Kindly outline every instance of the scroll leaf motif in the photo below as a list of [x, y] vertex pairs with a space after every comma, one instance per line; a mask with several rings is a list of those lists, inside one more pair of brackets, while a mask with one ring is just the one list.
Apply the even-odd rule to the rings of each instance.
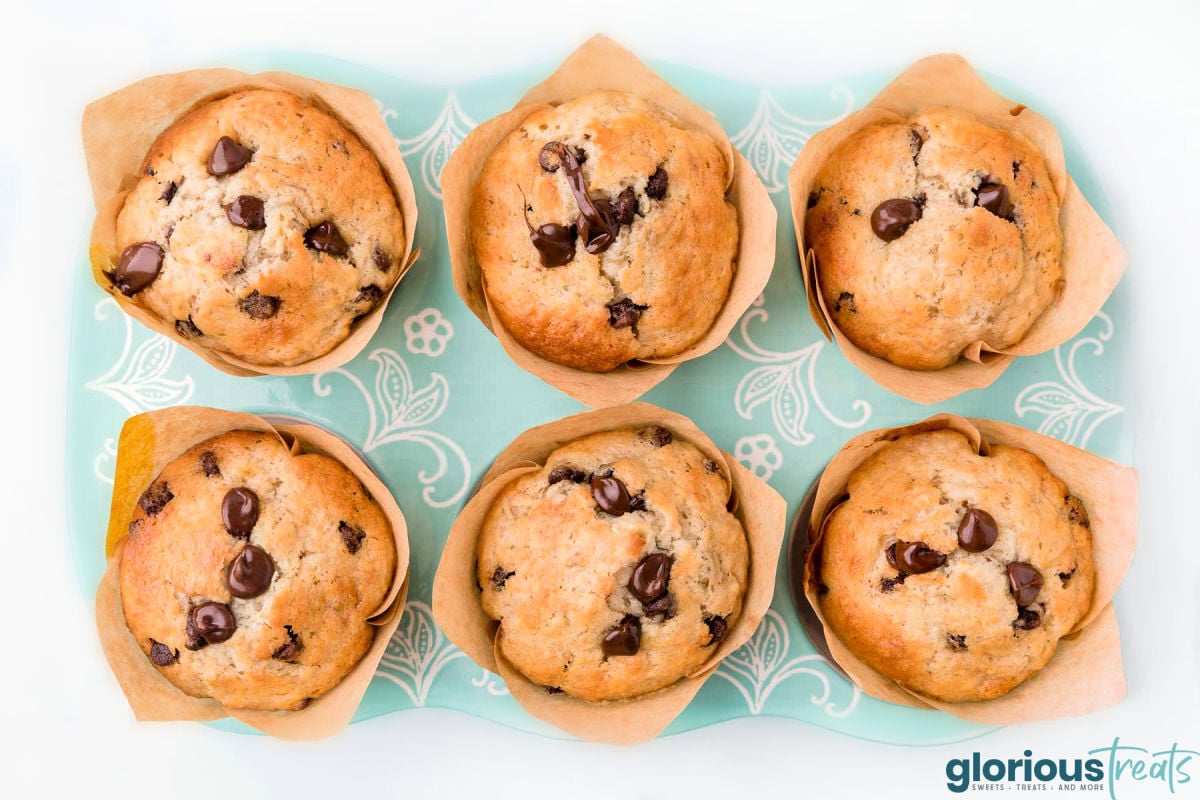
[[419, 601], [414, 601], [407, 604], [397, 628], [386, 648], [375, 674], [394, 683], [404, 691], [415, 706], [424, 706], [437, 676], [445, 666], [456, 658], [465, 657], [464, 653], [447, 640], [434, 621], [430, 605]]

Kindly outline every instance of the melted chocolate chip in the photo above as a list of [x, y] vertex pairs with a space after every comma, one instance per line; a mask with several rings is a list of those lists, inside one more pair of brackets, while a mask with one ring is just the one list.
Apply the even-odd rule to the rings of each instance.
[[163, 249], [153, 242], [141, 242], [130, 245], [123, 250], [114, 271], [106, 274], [114, 286], [127, 297], [131, 297], [147, 288], [156, 280], [160, 273], [164, 256]]
[[173, 181], [171, 180], [160, 195], [160, 200], [169, 205], [172, 201], [178, 189], [178, 185]]
[[601, 646], [602, 652], [607, 656], [628, 656], [635, 655], [640, 648], [641, 622], [635, 615], [627, 615], [604, 635]]
[[307, 230], [304, 237], [305, 246], [309, 249], [336, 257], [345, 257], [349, 251], [348, 245], [335, 224], [328, 219]]
[[853, 314], [857, 313], [854, 294], [849, 292], [841, 292], [832, 309], [836, 312], [847, 311]]
[[670, 555], [662, 553], [652, 553], [642, 558], [635, 567], [628, 581], [627, 586], [630, 592], [640, 601], [644, 604], [650, 603], [666, 594], [668, 586], [673, 559]]
[[174, 497], [166, 481], [153, 484], [147, 488], [138, 500], [138, 504], [145, 513], [150, 516], [157, 515]]
[[208, 642], [197, 631], [194, 619], [194, 614], [190, 612], [187, 618], [185, 628], [186, 640], [185, 647], [190, 651], [197, 651], [207, 646]]
[[643, 605], [644, 614], [649, 617], [664, 621], [673, 618], [676, 612], [674, 597], [669, 591], [660, 597], [650, 602]]
[[929, 547], [924, 542], [914, 542], [896, 541], [886, 551], [886, 556], [889, 564], [900, 571], [910, 574], [922, 574], [933, 570], [941, 566], [946, 562], [947, 556]]
[[581, 213], [577, 220], [578, 233], [585, 243], [585, 249], [588, 253], [597, 254], [607, 250], [612, 244], [620, 228], [619, 222], [613, 205], [608, 199], [600, 198], [592, 201], [596, 211], [595, 215], [591, 218]]
[[714, 645], [723, 640], [728, 631], [728, 622], [726, 617], [718, 615], [712, 615], [704, 618], [704, 621], [708, 628], [711, 636], [710, 640], [706, 646]]
[[664, 427], [660, 426], [651, 426], [638, 430], [638, 439], [655, 447], [663, 447], [669, 444], [674, 440], [671, 431]]
[[967, 651], [968, 649], [966, 642], [966, 635], [960, 634], [947, 634], [947, 644], [952, 651]]
[[648, 179], [645, 191], [648, 197], [655, 200], [661, 200], [665, 196], [668, 186], [668, 172], [660, 165]]
[[392, 256], [385, 252], [380, 247], [376, 246], [373, 250], [372, 257], [375, 264], [379, 269], [385, 272], [389, 271], [393, 262]]
[[884, 201], [877, 206], [872, 213], [871, 218], [872, 229], [876, 236], [886, 242], [891, 242], [901, 237], [911, 225], [920, 219], [922, 215], [921, 207], [915, 201], [905, 198], [895, 198]]
[[880, 588], [882, 592], [889, 593], [893, 591], [897, 585], [902, 585], [908, 576], [908, 574], [902, 571], [900, 571], [895, 578], [882, 578]]
[[177, 662], [179, 657], [179, 653], [178, 649], [173, 650], [168, 646], [155, 640], [151, 639], [151, 647], [149, 655], [151, 662], [160, 667], [165, 667]]
[[614, 476], [599, 476], [593, 478], [591, 482], [591, 489], [593, 497], [600, 510], [614, 516], [620, 516], [630, 511], [630, 496], [624, 483], [618, 478]]
[[637, 324], [642, 314], [649, 306], [637, 304], [631, 298], [624, 298], [607, 304], [610, 316], [610, 325], [617, 329], [633, 327]]
[[176, 320], [175, 327], [176, 333], [185, 338], [197, 338], [203, 335], [203, 333], [194, 322], [190, 314], [186, 320]]
[[621, 225], [631, 225], [638, 214], [639, 208], [637, 195], [635, 191], [631, 186], [620, 192], [613, 206], [616, 219]]
[[1013, 562], [1007, 565], [1007, 574], [1009, 579], [1010, 591], [1015, 601], [1018, 606], [1029, 606], [1035, 601], [1044, 583], [1044, 579], [1040, 571], [1027, 562]]
[[340, 521], [338, 531], [348, 551], [352, 554], [358, 553], [366, 534], [361, 528], [351, 525], [344, 521]]
[[996, 216], [1006, 220], [1012, 221], [1012, 208], [1007, 187], [1002, 184], [988, 182], [981, 185], [976, 192], [976, 205], [983, 208]]
[[228, 491], [223, 499], [221, 510], [223, 524], [228, 533], [238, 539], [248, 539], [259, 517], [259, 501], [257, 495], [250, 489], [246, 487], [236, 487]]
[[229, 175], [242, 169], [251, 159], [253, 151], [244, 147], [227, 136], [222, 136], [217, 142], [209, 158], [208, 167], [210, 174], [217, 176]]
[[230, 564], [227, 574], [227, 582], [231, 595], [240, 598], [252, 598], [263, 594], [269, 587], [274, 576], [275, 568], [273, 561], [266, 550], [248, 543]]
[[196, 634], [208, 644], [216, 644], [224, 642], [231, 638], [236, 630], [236, 621], [229, 606], [222, 603], [210, 602], [196, 607], [191, 614], [191, 618]]
[[201, 469], [206, 477], [211, 477], [220, 476], [221, 473], [214, 453], [210, 451], [205, 451], [200, 458]]
[[507, 580], [515, 575], [516, 571], [506, 571], [503, 566], [497, 566], [490, 577], [490, 581], [496, 591], [501, 591], [505, 588]]
[[1019, 607], [1018, 614], [1012, 625], [1015, 630], [1032, 630], [1041, 626], [1041, 616], [1038, 611], [1027, 607]]
[[366, 303], [372, 307], [379, 302], [383, 296], [383, 290], [377, 285], [372, 284], [361, 288], [355, 299], [354, 303]]
[[298, 636], [290, 625], [284, 625], [285, 631], [288, 637], [288, 641], [283, 644], [272, 653], [272, 658], [276, 660], [285, 661], [292, 661], [302, 650], [303, 646]]
[[546, 169], [548, 163], [556, 162], [562, 169], [579, 211], [579, 230], [585, 241], [587, 252], [595, 254], [603, 252], [613, 243], [620, 229], [611, 202], [604, 200], [592, 200], [580, 166], [579, 152], [559, 142], [549, 142], [543, 147], [538, 161]]
[[548, 484], [552, 485], [565, 480], [574, 483], [580, 483], [587, 482], [589, 478], [588, 474], [580, 470], [570, 466], [559, 466], [552, 469], [548, 477]]
[[265, 320], [274, 316], [278, 311], [281, 304], [281, 298], [273, 296], [260, 294], [258, 290], [254, 290], [239, 302], [239, 307], [241, 311], [254, 319]]
[[266, 228], [264, 201], [256, 197], [248, 195], [241, 195], [232, 203], [226, 206], [226, 216], [233, 225], [250, 230], [261, 230]]
[[988, 512], [975, 508], [970, 508], [960, 522], [958, 529], [957, 536], [960, 546], [968, 552], [977, 553], [985, 551], [994, 545], [998, 537], [998, 529], [996, 521]]

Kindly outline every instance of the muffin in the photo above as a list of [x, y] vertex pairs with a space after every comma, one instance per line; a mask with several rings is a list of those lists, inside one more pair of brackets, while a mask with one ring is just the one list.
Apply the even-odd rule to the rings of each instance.
[[720, 466], [661, 426], [593, 433], [554, 450], [541, 469], [518, 478], [502, 490], [489, 509], [477, 541], [475, 570], [484, 612], [499, 623], [498, 648], [515, 669], [550, 693], [562, 692], [590, 703], [627, 699], [670, 686], [706, 662], [741, 614], [748, 577], [748, 546], [742, 525], [727, 508], [728, 487]]
[[549, 361], [590, 372], [606, 372], [632, 360], [670, 357], [687, 349], [707, 332], [727, 298], [734, 272], [739, 235], [737, 212], [726, 196], [732, 168], [717, 141], [647, 99], [625, 92], [595, 91], [565, 103], [535, 111], [493, 149], [473, 186], [470, 213], [471, 244], [482, 272], [487, 299], [499, 322], [522, 347]]
[[154, 142], [116, 220], [116, 262], [106, 274], [113, 287], [197, 345], [261, 366], [291, 366], [321, 357], [347, 338], [355, 321], [381, 302], [400, 275], [405, 245], [404, 221], [395, 194], [373, 153], [338, 118], [286, 91], [259, 89], [236, 92], [201, 105], [171, 124]]
[[999, 351], [1020, 342], [1041, 314], [1056, 301], [1062, 278], [1063, 235], [1058, 221], [1061, 202], [1041, 151], [1020, 133], [998, 129], [966, 110], [934, 105], [901, 120], [870, 123], [849, 136], [832, 150], [813, 182], [804, 225], [805, 246], [815, 253], [820, 289], [834, 324], [861, 350], [910, 370], [937, 370], [953, 364], [977, 341]]
[[387, 518], [357, 478], [342, 464], [323, 454], [292, 455], [276, 435], [242, 430], [225, 433], [198, 444], [168, 464], [140, 497], [120, 563], [121, 602], [129, 632], [160, 673], [189, 696], [212, 698], [228, 709], [263, 710], [299, 710], [338, 684], [370, 649], [376, 630], [366, 620], [387, 596], [396, 567], [396, 550]]
[[1094, 577], [1090, 523], [1082, 502], [1033, 453], [1012, 446], [994, 445], [981, 456], [962, 432], [946, 429], [905, 435], [879, 449], [850, 474], [846, 498], [826, 519], [817, 571], [819, 604], [827, 625], [854, 655], [910, 692], [949, 703], [991, 700], [1007, 694], [1050, 662], [1060, 639], [1073, 631], [1091, 609]]

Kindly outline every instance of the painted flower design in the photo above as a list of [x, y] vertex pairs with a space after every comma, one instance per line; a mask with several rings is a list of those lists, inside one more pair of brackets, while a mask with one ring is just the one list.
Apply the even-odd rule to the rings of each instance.
[[776, 193], [786, 189], [788, 171], [812, 133], [836, 123], [849, 113], [853, 105], [853, 95], [847, 87], [838, 86], [831, 89], [831, 97], [845, 105], [834, 117], [822, 120], [805, 120], [788, 113], [769, 91], [762, 90], [758, 104], [747, 126], [732, 137], [731, 142], [748, 160], [762, 179], [769, 192]]
[[455, 332], [452, 323], [442, 315], [439, 309], [430, 307], [423, 310], [407, 318], [404, 324], [407, 348], [411, 353], [433, 357], [438, 357], [444, 353], [447, 345]]
[[425, 188], [437, 199], [441, 200], [441, 172], [452, 153], [476, 124], [462, 109], [455, 94], [452, 90], [447, 95], [446, 101], [439, 115], [428, 129], [411, 138], [396, 139], [404, 157], [420, 156], [420, 171]]
[[450, 662], [466, 655], [447, 640], [435, 623], [429, 605], [417, 600], [407, 604], [397, 628], [386, 648], [375, 674], [396, 684], [407, 694], [414, 706], [424, 706], [438, 673]]
[[[423, 485], [422, 496], [428, 505], [435, 508], [445, 508], [459, 501], [467, 491], [471, 475], [470, 465], [462, 447], [441, 433], [425, 428], [443, 414], [449, 399], [449, 384], [441, 374], [431, 373], [430, 384], [420, 388], [416, 387], [409, 369], [403, 358], [393, 350], [382, 348], [373, 351], [367, 358], [377, 366], [373, 393], [357, 375], [343, 367], [315, 375], [313, 379], [313, 390], [317, 397], [329, 397], [333, 387], [327, 383], [330, 376], [338, 375], [346, 379], [359, 391], [367, 407], [369, 424], [362, 448], [365, 453], [389, 444], [408, 442], [424, 445], [437, 460], [434, 471], [420, 470], [416, 476]], [[435, 498], [440, 484], [450, 481], [459, 476], [449, 497]]]
[[[174, 379], [167, 376], [172, 366], [178, 346], [164, 335], [152, 334], [135, 345], [133, 321], [128, 315], [119, 314], [125, 326], [122, 352], [108, 372], [85, 383], [87, 389], [106, 395], [117, 402], [131, 415], [185, 403], [191, 398], [194, 388], [192, 377], [186, 374], [182, 379]], [[105, 298], [95, 305], [94, 318], [104, 322], [118, 306], [112, 298]]]
[[804, 675], [816, 682], [816, 690], [811, 697], [811, 703], [822, 707], [829, 717], [846, 717], [857, 707], [861, 694], [858, 688], [847, 682], [837, 682], [850, 690], [850, 696], [844, 707], [839, 710], [833, 697], [835, 682], [829, 665], [821, 655], [814, 653], [788, 658], [790, 647], [790, 636], [787, 625], [777, 610], [768, 609], [766, 616], [755, 633], [747, 643], [724, 659], [714, 675], [732, 684], [743, 697], [752, 716], [761, 714], [771, 694], [780, 684], [797, 675]]
[[783, 464], [783, 457], [774, 440], [769, 434], [760, 434], [740, 438], [736, 443], [734, 451], [735, 458], [758, 477], [764, 480], [769, 480], [772, 476]]

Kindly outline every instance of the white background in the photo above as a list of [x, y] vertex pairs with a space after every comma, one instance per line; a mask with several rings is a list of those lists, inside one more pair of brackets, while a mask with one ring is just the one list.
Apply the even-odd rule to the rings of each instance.
[[[1196, 354], [1188, 345], [1197, 332], [1200, 211], [1200, 6], [1193, 3], [918, 2], [758, 4], [600, 0], [582, 6], [555, 0], [477, 6], [455, 0], [363, 5], [347, 1], [259, 3], [209, 0], [175, 8], [164, 3], [20, 3], [4, 12], [1, 62], [6, 80], [0, 129], [0, 341], [10, 365], [0, 376], [3, 429], [0, 650], [0, 795], [19, 797], [49, 794], [274, 797], [367, 794], [402, 797], [617, 796], [945, 797], [943, 764], [978, 747], [990, 756], [1073, 756], [1113, 739], [1154, 749], [1179, 744], [1200, 750], [1200, 548]], [[961, 52], [978, 67], [1035, 90], [1080, 143], [1105, 186], [1117, 231], [1131, 255], [1128, 281], [1136, 308], [1119, 335], [1135, 336], [1136, 462], [1142, 481], [1141, 544], [1118, 600], [1130, 696], [1118, 706], [1083, 719], [1012, 727], [971, 744], [914, 749], [870, 744], [787, 720], [745, 719], [627, 749], [539, 739], [449, 711], [411, 711], [356, 725], [332, 741], [299, 745], [225, 734], [194, 724], [135, 724], [104, 662], [92, 631], [91, 600], [82, 596], [71, 565], [65, 532], [63, 470], [68, 295], [82, 255], [80, 230], [92, 216], [77, 128], [84, 103], [145, 75], [219, 62], [227, 54], [277, 48], [326, 52], [414, 79], [454, 81], [559, 58], [596, 30], [612, 35], [645, 57], [682, 62], [749, 81], [805, 83], [872, 69], [899, 69], [920, 56], [947, 49]], [[1118, 797], [1169, 797], [1166, 789], [1121, 781]], [[1192, 763], [1194, 780], [1177, 794], [1200, 798], [1200, 763]]]

